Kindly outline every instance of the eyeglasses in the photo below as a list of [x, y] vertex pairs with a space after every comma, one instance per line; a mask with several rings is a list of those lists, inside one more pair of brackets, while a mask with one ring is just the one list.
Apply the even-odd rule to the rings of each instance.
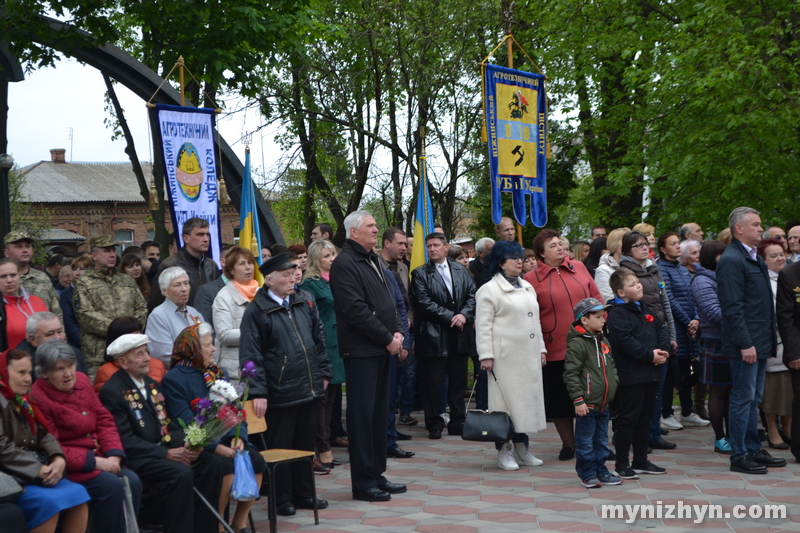
[[649, 243], [647, 242], [641, 242], [631, 246], [631, 248], [640, 248], [644, 247], [649, 248]]
[[786, 235], [775, 235], [773, 238], [781, 240], [785, 240], [786, 239]]
[[511, 260], [518, 261], [516, 260], [522, 261], [523, 259], [523, 257], [518, 255], [513, 255], [515, 256], [510, 256], [505, 259], [507, 260]]

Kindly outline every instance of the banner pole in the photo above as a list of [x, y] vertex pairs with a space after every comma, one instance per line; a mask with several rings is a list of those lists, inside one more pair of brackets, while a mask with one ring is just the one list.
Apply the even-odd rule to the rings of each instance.
[[185, 105], [185, 74], [184, 59], [182, 55], [178, 59], [179, 72], [180, 88], [180, 96], [181, 106], [184, 107]]
[[[510, 31], [506, 34], [507, 52], [507, 62], [509, 68], [514, 68], [513, 53], [513, 37]], [[520, 245], [524, 247], [522, 231], [522, 227], [516, 219], [514, 221], [515, 226], [517, 241]]]

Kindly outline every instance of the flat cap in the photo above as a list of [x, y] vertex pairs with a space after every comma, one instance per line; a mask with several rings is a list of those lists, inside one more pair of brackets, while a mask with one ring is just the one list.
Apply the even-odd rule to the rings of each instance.
[[115, 242], [113, 237], [109, 235], [103, 235], [97, 236], [91, 238], [89, 242], [90, 246], [90, 249], [97, 248], [101, 248], [112, 247], [116, 246], [116, 242]]
[[5, 235], [4, 240], [4, 244], [7, 244], [25, 240], [33, 242], [34, 239], [25, 231], [12, 231]]
[[106, 351], [109, 356], [117, 358], [132, 350], [148, 343], [150, 340], [148, 336], [143, 334], [126, 334], [119, 337], [108, 346]]
[[260, 272], [265, 276], [273, 272], [297, 267], [289, 258], [289, 254], [287, 252], [283, 252], [272, 257], [259, 267]]

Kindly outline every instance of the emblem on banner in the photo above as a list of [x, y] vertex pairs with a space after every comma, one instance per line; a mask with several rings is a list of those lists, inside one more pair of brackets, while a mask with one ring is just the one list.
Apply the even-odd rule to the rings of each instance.
[[204, 176], [197, 151], [193, 144], [187, 142], [183, 144], [178, 152], [175, 163], [176, 171], [176, 178], [180, 186], [181, 192], [186, 199], [191, 202], [196, 202], [200, 195], [200, 191], [204, 180]]

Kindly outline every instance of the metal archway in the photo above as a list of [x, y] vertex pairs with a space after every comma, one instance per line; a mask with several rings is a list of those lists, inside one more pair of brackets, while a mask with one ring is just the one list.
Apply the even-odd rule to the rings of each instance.
[[[103, 72], [132, 91], [145, 102], [155, 93], [164, 80], [148, 67], [121, 49], [111, 44], [90, 48], [80, 48], [61, 49], [58, 41], [41, 43], [83, 62]], [[220, 136], [220, 164], [231, 201], [236, 205], [240, 205], [242, 179], [244, 168], [242, 163], [226, 141]], [[284, 240], [276, 221], [267, 203], [258, 194], [257, 205], [262, 242], [267, 244], [278, 243], [284, 244]], [[173, 105], [180, 105], [180, 93], [166, 82], [153, 99], [154, 103]], [[40, 21], [57, 31], [75, 30], [67, 24], [49, 17], [39, 16]]]

